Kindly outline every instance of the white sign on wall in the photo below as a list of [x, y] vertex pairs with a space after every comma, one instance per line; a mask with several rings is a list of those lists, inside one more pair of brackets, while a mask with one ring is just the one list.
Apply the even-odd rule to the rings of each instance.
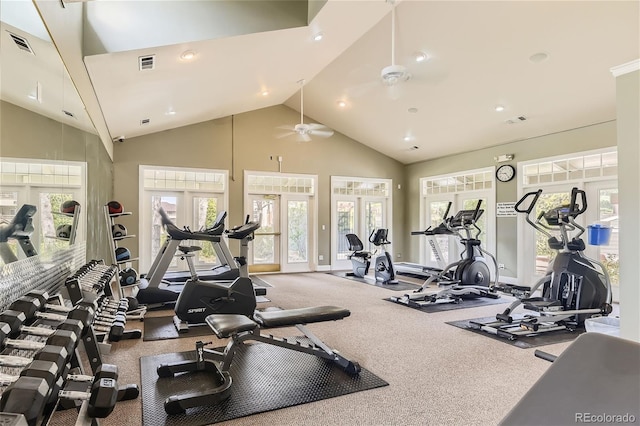
[[516, 217], [518, 213], [514, 209], [516, 202], [500, 202], [496, 204], [496, 217]]

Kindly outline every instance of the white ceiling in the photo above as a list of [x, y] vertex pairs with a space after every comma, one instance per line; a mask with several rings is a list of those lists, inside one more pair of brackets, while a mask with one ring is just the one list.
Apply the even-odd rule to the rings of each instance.
[[[86, 3], [85, 33], [102, 44], [98, 49], [92, 44], [84, 61], [111, 136], [133, 137], [283, 103], [300, 112], [299, 79], [306, 79], [304, 111], [308, 121], [321, 123], [406, 164], [616, 119], [615, 82], [609, 68], [640, 58], [640, 10], [638, 1], [404, 1], [396, 3], [395, 63], [407, 65], [413, 77], [390, 92], [380, 81], [380, 70], [391, 63], [391, 5], [383, 0], [328, 0], [307, 26], [283, 25], [284, 29], [250, 33], [235, 30], [228, 38], [218, 33], [207, 37], [206, 19], [189, 19], [203, 14], [203, 1], [172, 2], [116, 1], [94, 0]], [[138, 56], [155, 55], [156, 69], [148, 71], [138, 71]], [[411, 55], [418, 50], [427, 53], [431, 59], [421, 63], [414, 62]], [[196, 53], [195, 61], [180, 60], [180, 54], [188, 49]], [[164, 13], [148, 14], [148, 4], [164, 7]], [[535, 64], [529, 57], [544, 52], [549, 58]], [[527, 120], [508, 125], [506, 121], [521, 115]], [[315, 43], [311, 37], [322, 30], [324, 40]], [[336, 101], [346, 100], [346, 107], [340, 108]], [[496, 105], [505, 106], [505, 111], [495, 112]], [[169, 16], [175, 24], [160, 22]], [[140, 125], [141, 119], [150, 119], [150, 124]], [[181, 10], [165, 9], [170, 4]]]

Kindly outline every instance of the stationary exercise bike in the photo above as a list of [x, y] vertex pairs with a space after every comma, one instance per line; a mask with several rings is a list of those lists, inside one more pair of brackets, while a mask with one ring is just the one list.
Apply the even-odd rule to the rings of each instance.
[[254, 233], [260, 226], [260, 221], [249, 221], [248, 216], [246, 223], [226, 231], [228, 238], [240, 240], [240, 256], [236, 258], [241, 275], [232, 282], [203, 281], [196, 278], [188, 279], [175, 304], [175, 311], [174, 322], [179, 332], [188, 330], [189, 325], [200, 324], [204, 323], [207, 316], [213, 314], [235, 314], [252, 316], [256, 308], [256, 299], [253, 285], [248, 272], [248, 243], [254, 239]]
[[367, 275], [369, 270], [371, 257], [372, 256], [370, 252], [365, 250], [362, 242], [356, 234], [351, 233], [346, 235], [349, 245], [349, 249], [352, 253], [347, 256], [352, 263], [352, 272], [345, 274], [348, 276], [363, 278]]
[[[543, 190], [527, 193], [515, 204], [516, 212], [526, 214], [526, 221], [539, 232], [548, 237], [548, 246], [558, 252], [549, 265], [546, 274], [525, 293], [526, 297], [516, 300], [501, 313], [496, 316], [496, 322], [469, 322], [472, 327], [513, 340], [520, 336], [551, 331], [562, 330], [572, 331], [583, 326], [585, 320], [595, 315], [607, 316], [612, 310], [611, 302], [612, 298], [611, 286], [607, 269], [603, 264], [584, 255], [585, 243], [580, 237], [586, 230], [576, 222], [576, 218], [587, 210], [586, 193], [580, 189], [572, 188], [570, 205], [562, 205], [541, 213], [534, 222], [530, 217]], [[513, 312], [521, 304], [525, 310], [532, 312], [520, 318], [514, 317]], [[542, 296], [529, 297], [539, 290]], [[576, 235], [569, 234], [576, 231]]]
[[[472, 298], [483, 297], [496, 299], [500, 297], [494, 284], [499, 281], [499, 273], [497, 261], [491, 253], [483, 249], [479, 237], [481, 229], [476, 225], [484, 210], [480, 208], [483, 200], [479, 200], [474, 210], [461, 210], [454, 216], [447, 218], [443, 223], [452, 234], [458, 236], [464, 248], [459, 260], [448, 265], [440, 272], [429, 277], [420, 288], [411, 293], [391, 297], [392, 301], [416, 307], [437, 303], [457, 303], [466, 298]], [[487, 258], [491, 258], [494, 268], [495, 281], [491, 282], [491, 272], [487, 263]], [[436, 292], [426, 292], [432, 282], [444, 289]]]
[[382, 252], [376, 257], [374, 265], [375, 269], [374, 275], [377, 282], [381, 282], [383, 284], [398, 284], [391, 254], [386, 249], [386, 245], [392, 243], [387, 239], [388, 235], [388, 229], [380, 228], [372, 231], [369, 237], [369, 241], [377, 247], [381, 247]]

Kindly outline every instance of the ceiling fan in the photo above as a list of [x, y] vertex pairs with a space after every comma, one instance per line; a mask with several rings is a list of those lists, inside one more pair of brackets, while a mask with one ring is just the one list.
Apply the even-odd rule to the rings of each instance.
[[312, 140], [312, 136], [327, 138], [333, 135], [334, 131], [323, 125], [315, 123], [304, 123], [304, 105], [303, 88], [305, 81], [304, 79], [298, 81], [301, 87], [300, 92], [301, 101], [300, 102], [300, 123], [294, 126], [288, 125], [279, 126], [276, 128], [281, 129], [288, 130], [288, 132], [278, 135], [277, 138], [283, 138], [295, 135], [298, 142], [308, 142]]
[[387, 0], [387, 2], [391, 4], [392, 11], [391, 20], [391, 65], [384, 67], [381, 71], [381, 77], [382, 83], [386, 86], [392, 87], [411, 78], [411, 75], [406, 67], [403, 65], [395, 63], [395, 0]]

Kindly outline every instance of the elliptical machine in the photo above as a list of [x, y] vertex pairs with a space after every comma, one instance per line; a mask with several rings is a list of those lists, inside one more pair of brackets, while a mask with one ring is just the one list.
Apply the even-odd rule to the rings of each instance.
[[[429, 277], [420, 288], [411, 293], [400, 296], [392, 296], [390, 300], [414, 307], [422, 307], [430, 304], [441, 303], [458, 303], [464, 298], [472, 298], [483, 297], [495, 299], [499, 298], [495, 283], [499, 281], [499, 269], [495, 257], [489, 252], [483, 249], [479, 237], [481, 230], [477, 225], [478, 220], [485, 211], [480, 208], [483, 201], [479, 200], [474, 210], [462, 210], [443, 222], [453, 235], [457, 235], [464, 247], [459, 260], [448, 265], [440, 272]], [[429, 292], [425, 291], [431, 283], [435, 283], [446, 288], [436, 292]], [[490, 258], [493, 262], [495, 280], [491, 283], [491, 274], [486, 258]]]
[[380, 282], [383, 284], [390, 284], [388, 285], [398, 284], [392, 259], [392, 257], [386, 249], [386, 245], [392, 243], [387, 239], [388, 235], [388, 229], [380, 228], [372, 231], [369, 237], [369, 241], [377, 247], [381, 247], [382, 253], [376, 257], [374, 265], [375, 269], [375, 273], [374, 273], [376, 282]]
[[250, 221], [248, 216], [246, 223], [226, 231], [228, 238], [240, 240], [240, 256], [235, 259], [239, 266], [240, 276], [232, 282], [203, 281], [196, 278], [187, 280], [183, 289], [177, 299], [175, 306], [174, 324], [179, 332], [187, 331], [190, 325], [204, 323], [207, 316], [213, 314], [237, 314], [251, 317], [256, 309], [256, 298], [252, 282], [248, 272], [248, 243], [254, 239], [254, 232], [260, 228], [260, 221]]
[[[586, 230], [574, 220], [587, 210], [586, 192], [574, 187], [571, 193], [570, 204], [559, 206], [539, 214], [535, 222], [530, 217], [543, 189], [527, 193], [515, 204], [516, 212], [526, 214], [526, 221], [538, 231], [547, 236], [549, 247], [558, 252], [547, 268], [547, 273], [526, 292], [524, 297], [515, 301], [501, 313], [496, 315], [496, 322], [469, 322], [472, 327], [503, 337], [514, 340], [519, 336], [558, 330], [567, 330], [572, 331], [584, 325], [584, 321], [593, 316], [607, 316], [612, 310], [612, 293], [608, 272], [605, 266], [596, 260], [588, 258], [584, 255], [585, 243], [580, 237]], [[528, 314], [519, 319], [513, 316], [513, 312], [519, 305], [537, 314]], [[528, 297], [540, 289], [542, 296]], [[531, 200], [528, 206], [524, 207], [527, 200]], [[569, 234], [574, 231], [578, 231], [575, 236]]]

